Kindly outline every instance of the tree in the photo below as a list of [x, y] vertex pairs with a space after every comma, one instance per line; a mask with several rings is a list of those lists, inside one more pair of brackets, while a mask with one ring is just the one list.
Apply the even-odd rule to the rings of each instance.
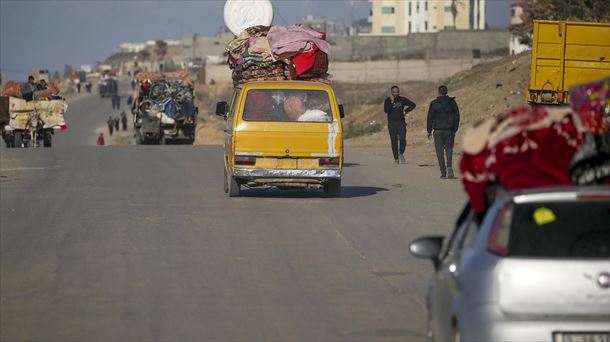
[[141, 50], [138, 54], [138, 58], [141, 60], [148, 60], [150, 57], [150, 52], [148, 50], [144, 49], [145, 50]]
[[165, 56], [167, 52], [167, 43], [163, 40], [156, 40], [155, 43], [156, 47], [155, 52], [157, 56], [158, 56], [160, 61], [163, 61]]
[[520, 38], [521, 43], [531, 46], [532, 42], [533, 26], [533, 20], [537, 19], [544, 20], [565, 20], [595, 22], [610, 22], [610, 1], [606, 0], [526, 0], [523, 4], [523, 11], [522, 18], [524, 24], [511, 28], [511, 31]]

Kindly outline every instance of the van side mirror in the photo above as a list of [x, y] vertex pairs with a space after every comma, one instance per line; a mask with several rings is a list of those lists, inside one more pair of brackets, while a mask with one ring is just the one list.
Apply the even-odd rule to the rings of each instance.
[[344, 107], [342, 104], [340, 104], [338, 105], [339, 109], [340, 118], [344, 118], [345, 114]]
[[223, 101], [221, 101], [217, 103], [216, 110], [216, 115], [227, 118], [226, 117], [228, 110], [228, 106], [227, 102]]
[[411, 242], [409, 246], [410, 253], [414, 256], [418, 258], [430, 259], [433, 263], [435, 268], [437, 268], [440, 262], [439, 258], [443, 243], [444, 239], [444, 236], [426, 236], [417, 239]]

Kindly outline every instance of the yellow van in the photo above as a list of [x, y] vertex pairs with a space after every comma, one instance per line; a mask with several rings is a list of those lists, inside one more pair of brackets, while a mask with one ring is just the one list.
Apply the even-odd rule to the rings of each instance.
[[331, 86], [320, 82], [298, 81], [259, 81], [236, 86], [230, 103], [218, 102], [216, 110], [216, 114], [225, 118], [226, 122], [224, 150], [224, 191], [232, 197], [240, 196], [242, 185], [247, 187], [274, 186], [281, 189], [292, 188], [322, 188], [329, 197], [339, 197], [341, 190], [341, 175], [343, 163], [343, 140], [341, 119], [344, 115], [343, 106], [338, 104]]

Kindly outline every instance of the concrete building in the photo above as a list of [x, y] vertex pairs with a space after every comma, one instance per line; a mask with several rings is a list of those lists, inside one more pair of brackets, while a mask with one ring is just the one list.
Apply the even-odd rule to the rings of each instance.
[[341, 22], [328, 20], [323, 17], [317, 18], [313, 16], [309, 15], [302, 19], [300, 23], [304, 26], [320, 32], [324, 32], [327, 34], [327, 38], [341, 37], [348, 36], [350, 32], [350, 28], [345, 24]]
[[513, 33], [515, 28], [519, 26], [523, 25], [523, 21], [522, 17], [523, 13], [523, 2], [519, 2], [511, 4], [511, 31], [509, 43], [509, 51], [511, 55], [517, 54], [532, 49], [529, 46], [521, 43], [518, 36]]
[[406, 35], [412, 33], [436, 32], [446, 30], [485, 30], [485, 0], [368, 0], [371, 4], [371, 12], [369, 18], [372, 27], [371, 35]]

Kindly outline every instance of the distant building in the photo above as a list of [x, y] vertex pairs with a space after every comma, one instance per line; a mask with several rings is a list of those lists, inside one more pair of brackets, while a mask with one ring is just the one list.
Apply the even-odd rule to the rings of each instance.
[[328, 20], [323, 17], [317, 18], [313, 16], [309, 15], [301, 20], [300, 24], [304, 26], [320, 32], [325, 32], [327, 35], [327, 37], [339, 37], [348, 36], [350, 32], [350, 28], [345, 24], [341, 22], [334, 21]]
[[486, 0], [385, 0], [368, 0], [371, 4], [371, 10], [369, 18], [372, 27], [371, 34], [376, 35], [406, 35], [410, 33], [437, 32], [444, 30], [485, 30], [485, 10]]
[[[157, 41], [153, 40], [149, 40], [145, 42], [135, 43], [123, 43], [118, 46], [117, 52], [122, 53], [137, 53], [155, 45]], [[182, 43], [178, 40], [164, 40], [168, 46], [168, 47], [173, 46], [178, 46]]]
[[182, 39], [181, 43], [183, 60], [192, 62], [199, 61], [196, 63], [207, 63], [216, 64], [221, 61], [226, 61], [226, 57], [224, 57], [225, 49], [226, 44], [235, 36], [229, 32], [222, 32], [213, 37], [206, 36], [201, 36], [196, 34], [192, 37]]
[[509, 43], [509, 50], [511, 55], [518, 54], [531, 49], [532, 48], [527, 45], [520, 43], [520, 38], [513, 33], [515, 28], [519, 26], [523, 25], [523, 21], [522, 17], [523, 13], [523, 2], [519, 2], [511, 4], [511, 31]]

